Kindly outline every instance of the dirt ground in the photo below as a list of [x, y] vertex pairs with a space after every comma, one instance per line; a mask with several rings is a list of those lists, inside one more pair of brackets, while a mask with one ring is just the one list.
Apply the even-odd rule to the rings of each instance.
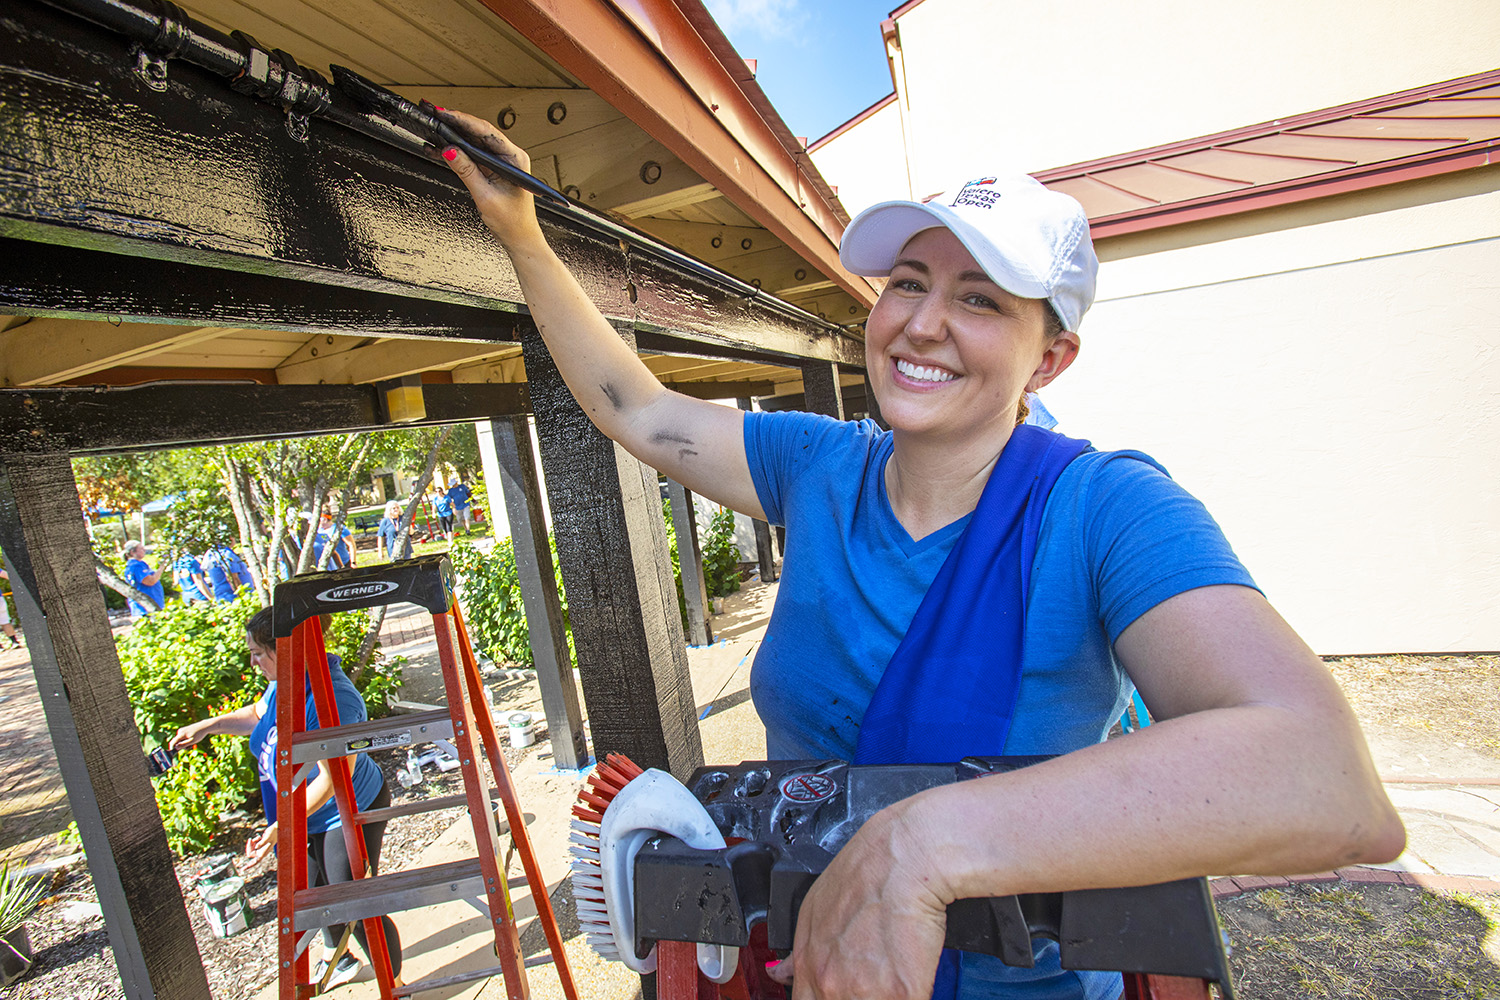
[[[1231, 960], [1240, 1000], [1303, 1000], [1322, 997], [1361, 1000], [1465, 1000], [1500, 997], [1500, 898], [1435, 892], [1394, 885], [1333, 883], [1261, 890], [1220, 902], [1219, 909], [1232, 949]], [[1500, 656], [1339, 658], [1328, 663], [1371, 737], [1460, 754], [1451, 766], [1469, 768], [1500, 760]], [[115, 1000], [123, 995], [101, 918], [79, 913], [95, 899], [87, 875], [81, 868], [55, 884], [52, 897], [31, 922], [37, 962], [32, 971], [1, 994], [6, 1000]], [[247, 1000], [273, 977], [271, 927], [275, 906], [275, 875], [268, 870], [248, 880], [255, 924], [249, 931], [228, 939], [213, 938], [196, 901], [189, 908], [215, 1000]], [[462, 810], [451, 810], [393, 820], [386, 837], [382, 870], [393, 871], [412, 861]], [[553, 897], [565, 934], [577, 932], [566, 882]], [[179, 864], [179, 880], [190, 888], [202, 858]], [[428, 779], [427, 794], [444, 794], [452, 775]], [[225, 845], [242, 844], [250, 825], [226, 831]], [[380, 761], [394, 787], [395, 759]]]

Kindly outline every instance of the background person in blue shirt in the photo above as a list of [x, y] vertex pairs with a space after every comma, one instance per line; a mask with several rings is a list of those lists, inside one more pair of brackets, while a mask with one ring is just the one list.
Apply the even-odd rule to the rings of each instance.
[[[180, 728], [167, 744], [170, 751], [190, 747], [212, 734], [247, 736], [258, 768], [267, 828], [247, 842], [245, 852], [252, 870], [271, 854], [279, 840], [275, 759], [277, 748], [277, 658], [270, 608], [258, 612], [246, 622], [246, 641], [251, 661], [270, 682], [260, 699], [248, 706]], [[311, 886], [351, 882], [353, 875], [341, 828], [342, 820], [333, 796], [333, 777], [325, 759], [307, 786], [308, 867]], [[353, 755], [353, 785], [356, 809], [361, 812], [390, 806], [391, 797], [381, 770], [365, 753]], [[327, 657], [341, 726], [367, 719], [365, 702], [334, 656]], [[386, 821], [360, 825], [372, 873], [377, 874]], [[324, 957], [312, 974], [314, 983], [320, 981], [343, 932], [343, 925], [324, 927]], [[348, 952], [337, 962], [329, 987], [347, 982], [357, 975], [361, 963]], [[401, 968], [400, 941], [391, 918], [382, 918], [394, 972], [398, 982]], [[307, 729], [320, 728], [310, 683], [304, 697]], [[362, 921], [355, 923], [353, 932], [368, 957], [369, 947]]]
[[225, 545], [216, 545], [206, 551], [201, 560], [215, 600], [221, 602], [228, 602], [234, 600], [240, 587], [250, 582], [248, 568], [236, 552]]
[[[352, 545], [352, 532], [345, 524], [338, 528], [338, 540], [335, 547], [333, 559], [329, 561], [328, 569], [338, 569], [356, 565]], [[321, 515], [319, 528], [315, 545], [315, 558], [321, 560], [322, 550], [335, 533], [334, 521], [330, 512], [325, 509]]]
[[[874, 814], [839, 851], [800, 904], [793, 952], [770, 973], [799, 999], [926, 1000], [954, 962], [943, 950], [946, 905], [961, 898], [1148, 884], [1214, 873], [1289, 874], [1396, 858], [1405, 838], [1348, 704], [1327, 669], [1254, 586], [1202, 505], [1139, 454], [1084, 451], [1064, 467], [1046, 503], [1030, 506], [1035, 478], [1005, 473], [1032, 445], [1060, 437], [1021, 423], [1023, 397], [1062, 376], [1080, 350], [1079, 323], [1093, 300], [1098, 263], [1080, 204], [1025, 177], [980, 176], [924, 203], [902, 200], [872, 205], [845, 228], [839, 258], [851, 273], [888, 279], [869, 315], [863, 340], [869, 382], [890, 429], [798, 412], [746, 413], [669, 391], [619, 336], [548, 244], [532, 198], [450, 146], [442, 151], [506, 253], [550, 354], [585, 414], [634, 457], [708, 499], [787, 528], [786, 558], [775, 608], [750, 679], [754, 705], [767, 727], [768, 756], [847, 757], [902, 719], [869, 711], [897, 666], [904, 636], [929, 634], [924, 595], [945, 592], [936, 615], [964, 604], [941, 584], [944, 552], [984, 556], [959, 541], [1003, 530], [1014, 558], [988, 560], [995, 571], [1033, 576], [1001, 605], [974, 611], [928, 649], [945, 671], [922, 694], [950, 701], [915, 733], [931, 742], [985, 744], [1010, 733], [1056, 757], [1012, 772], [923, 790]], [[1061, 969], [1055, 945], [1030, 970], [963, 953], [945, 997], [1116, 1000], [1120, 977]], [[524, 170], [530, 159], [489, 121], [442, 111], [444, 120]], [[1019, 697], [1003, 724], [954, 725], [1018, 673]], [[989, 499], [1017, 500], [1041, 521], [1035, 537], [975, 514]], [[1136, 687], [1158, 723], [1116, 741], [1103, 737]], [[997, 657], [990, 634], [1004, 630], [1025, 642]], [[1189, 561], [1190, 578], [1153, 554], [1167, 549]], [[1044, 594], [1063, 590], [1068, 601], [1056, 606]]]
[[472, 527], [471, 507], [472, 491], [461, 479], [455, 477], [445, 493], [451, 502], [456, 521], [465, 531]]
[[438, 516], [441, 528], [446, 538], [450, 543], [453, 541], [454, 521], [453, 502], [445, 491], [440, 487], [431, 495], [431, 505], [434, 513]]
[[202, 565], [198, 559], [189, 552], [184, 552], [174, 561], [174, 582], [181, 593], [184, 601], [190, 604], [197, 603], [213, 603], [212, 588], [207, 579]]
[[137, 540], [130, 540], [125, 547], [126, 562], [125, 577], [136, 588], [153, 601], [155, 605], [144, 605], [132, 599], [129, 603], [133, 618], [146, 617], [164, 606], [164, 587], [160, 580], [160, 574], [149, 566], [145, 561], [146, 552], [144, 544]]
[[[377, 528], [377, 552], [378, 558], [390, 561], [396, 561], [395, 553], [397, 538], [401, 531], [403, 510], [402, 505], [393, 499], [386, 504], [384, 515]], [[410, 559], [412, 555], [412, 541], [408, 530], [400, 559]]]

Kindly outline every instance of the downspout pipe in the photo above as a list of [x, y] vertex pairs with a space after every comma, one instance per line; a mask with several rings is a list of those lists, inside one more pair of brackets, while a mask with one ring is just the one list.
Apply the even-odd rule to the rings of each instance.
[[[145, 55], [158, 60], [180, 59], [226, 79], [233, 90], [282, 108], [293, 116], [316, 116], [428, 160], [438, 162], [436, 151], [418, 137], [369, 112], [314, 70], [299, 65], [289, 52], [267, 48], [243, 31], [226, 34], [195, 19], [171, 0], [40, 0], [46, 4], [135, 41]], [[800, 325], [838, 335], [843, 329], [611, 218], [574, 202], [564, 207], [539, 198], [537, 207], [570, 228], [583, 228], [622, 244], [626, 253], [638, 253], [707, 281], [730, 295], [754, 302]]]

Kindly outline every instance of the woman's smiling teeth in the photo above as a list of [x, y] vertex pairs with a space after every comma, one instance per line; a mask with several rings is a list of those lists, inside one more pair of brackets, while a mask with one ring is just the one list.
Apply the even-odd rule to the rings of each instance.
[[940, 383], [950, 381], [957, 377], [954, 373], [937, 368], [918, 366], [902, 359], [897, 359], [895, 364], [898, 371], [903, 375], [912, 380]]

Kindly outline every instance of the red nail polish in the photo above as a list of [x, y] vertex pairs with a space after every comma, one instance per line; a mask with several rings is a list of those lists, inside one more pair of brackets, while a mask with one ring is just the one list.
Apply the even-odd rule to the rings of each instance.
[[446, 161], [451, 162], [455, 160], [458, 152], [456, 148], [451, 147], [443, 149], [442, 156]]
[[439, 106], [435, 106], [435, 110], [441, 112], [446, 112], [446, 108]]
[[765, 963], [765, 967], [767, 971], [772, 970], [780, 964], [782, 960], [776, 960], [774, 959]]

